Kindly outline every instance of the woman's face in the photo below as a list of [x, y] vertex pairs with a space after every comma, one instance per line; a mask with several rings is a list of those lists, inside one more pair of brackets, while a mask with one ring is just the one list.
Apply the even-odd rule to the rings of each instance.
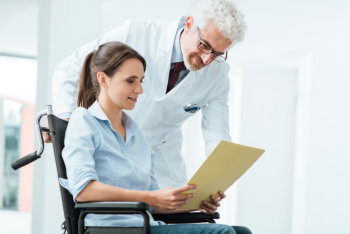
[[117, 70], [112, 77], [106, 77], [106, 87], [102, 88], [111, 103], [115, 105], [119, 108], [129, 110], [133, 109], [137, 101], [138, 96], [143, 93], [143, 89], [141, 84], [144, 77], [144, 68], [142, 62], [135, 58], [131, 58], [123, 62]]

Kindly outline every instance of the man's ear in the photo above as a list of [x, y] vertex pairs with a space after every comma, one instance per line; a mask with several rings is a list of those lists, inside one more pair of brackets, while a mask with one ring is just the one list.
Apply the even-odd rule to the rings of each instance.
[[105, 73], [103, 72], [97, 72], [97, 78], [98, 82], [101, 87], [106, 88], [107, 86], [107, 77]]
[[188, 16], [185, 21], [185, 23], [184, 27], [185, 31], [191, 30], [194, 24], [194, 21], [192, 16]]

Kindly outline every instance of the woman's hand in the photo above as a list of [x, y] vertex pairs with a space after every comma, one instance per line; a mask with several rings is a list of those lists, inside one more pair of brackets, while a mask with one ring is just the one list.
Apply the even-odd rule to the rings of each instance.
[[200, 211], [204, 213], [213, 214], [217, 209], [220, 205], [220, 201], [226, 197], [225, 193], [221, 191], [218, 192], [219, 196], [220, 197], [217, 197], [213, 195], [210, 196], [211, 202], [205, 201], [206, 200], [202, 201], [200, 208], [202, 209]]
[[162, 209], [174, 210], [179, 208], [184, 204], [185, 204], [187, 200], [194, 197], [194, 193], [185, 194], [181, 194], [184, 192], [196, 188], [196, 185], [187, 185], [177, 188], [172, 188], [172, 187], [155, 191], [150, 192], [151, 196], [148, 202], [149, 205], [155, 207]]

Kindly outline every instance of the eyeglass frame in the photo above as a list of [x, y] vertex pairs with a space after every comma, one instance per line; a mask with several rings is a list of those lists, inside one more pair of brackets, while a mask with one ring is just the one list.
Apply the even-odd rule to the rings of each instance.
[[[227, 53], [227, 51], [223, 54], [214, 50], [201, 39], [200, 34], [200, 30], [198, 26], [197, 27], [199, 42], [198, 46], [197, 44], [197, 49], [203, 53], [207, 54], [211, 54], [211, 61], [215, 61], [219, 63], [221, 63], [227, 60], [228, 51]], [[207, 49], [211, 51], [210, 52], [206, 52], [201, 49], [200, 48], [201, 45], [205, 45], [204, 46], [209, 48]], [[224, 59], [223, 61], [219, 61], [216, 59], [220, 57]], [[213, 56], [217, 56], [214, 59], [213, 58]]]

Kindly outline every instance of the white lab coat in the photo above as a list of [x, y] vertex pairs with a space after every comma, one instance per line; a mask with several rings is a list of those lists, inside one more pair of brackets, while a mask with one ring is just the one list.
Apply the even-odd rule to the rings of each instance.
[[201, 107], [202, 115], [202, 129], [208, 155], [222, 138], [230, 141], [228, 118], [229, 113], [228, 108], [229, 79], [228, 75], [229, 67], [227, 63], [219, 63], [213, 62], [209, 65], [196, 72], [191, 72], [174, 88], [166, 94], [174, 40], [179, 23], [183, 22], [183, 18], [167, 24], [158, 22], [139, 20], [129, 20], [100, 38], [81, 47], [59, 64], [55, 71], [53, 82], [53, 107], [55, 115], [73, 111], [76, 106], [78, 81], [82, 65], [87, 54], [93, 50], [97, 49], [100, 44], [110, 41], [120, 41], [126, 43], [136, 50], [146, 59], [147, 65], [143, 86], [144, 92], [139, 98], [135, 108], [127, 113], [139, 124], [156, 156], [155, 158], [154, 173], [161, 187], [176, 186], [184, 185], [187, 181], [185, 164], [181, 155], [182, 137], [181, 127], [184, 121], [194, 114], [184, 111], [184, 106], [195, 103]]

